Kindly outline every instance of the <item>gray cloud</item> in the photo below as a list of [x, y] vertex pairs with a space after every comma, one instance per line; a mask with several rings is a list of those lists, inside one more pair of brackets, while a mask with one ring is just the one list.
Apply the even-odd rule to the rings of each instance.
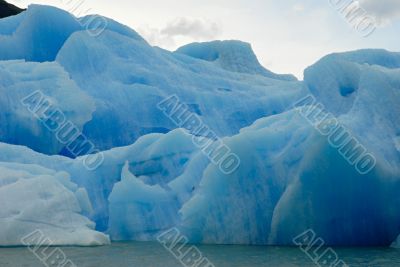
[[221, 27], [218, 23], [196, 18], [189, 18], [181, 17], [174, 20], [168, 23], [160, 32], [162, 34], [170, 37], [181, 36], [190, 37], [194, 39], [212, 39], [217, 37], [222, 33]]
[[148, 25], [138, 28], [139, 33], [144, 36], [147, 41], [153, 45], [157, 45], [167, 49], [174, 50], [180, 45], [190, 42], [216, 40], [222, 33], [222, 28], [219, 23], [197, 18], [192, 18], [180, 17], [168, 22], [163, 28], [153, 28]]
[[398, 0], [360, 0], [360, 5], [370, 14], [375, 17], [379, 24], [385, 24], [389, 23], [394, 20], [400, 18], [400, 1]]

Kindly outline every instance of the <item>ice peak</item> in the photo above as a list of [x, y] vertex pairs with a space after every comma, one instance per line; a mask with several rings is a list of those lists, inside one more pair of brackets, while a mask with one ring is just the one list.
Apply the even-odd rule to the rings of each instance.
[[297, 80], [293, 75], [282, 75], [276, 74], [264, 68], [259, 62], [250, 44], [248, 43], [236, 40], [226, 40], [224, 41], [216, 41], [200, 43], [193, 43], [180, 47], [176, 52], [192, 57], [212, 62], [224, 69], [235, 72], [262, 75], [271, 78], [285, 80]]

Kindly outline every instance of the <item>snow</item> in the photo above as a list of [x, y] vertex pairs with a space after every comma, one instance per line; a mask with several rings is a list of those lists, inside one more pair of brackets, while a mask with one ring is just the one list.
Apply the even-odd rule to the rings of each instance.
[[[305, 70], [305, 81], [296, 81], [292, 76], [274, 74], [261, 66], [249, 44], [237, 41], [220, 41], [190, 44], [172, 52], [151, 46], [133, 30], [110, 19], [93, 15], [78, 19], [56, 8], [32, 5], [23, 13], [0, 21], [0, 199], [4, 204], [0, 216], [0, 245], [21, 245], [21, 238], [39, 228], [58, 245], [106, 245], [110, 240], [156, 240], [157, 235], [175, 226], [192, 242], [199, 243], [277, 245], [292, 245], [292, 238], [311, 228], [329, 245], [370, 245], [397, 246], [400, 232], [400, 148], [400, 54], [381, 50], [364, 50], [328, 55]], [[105, 159], [97, 169], [87, 169], [83, 163], [89, 156], [72, 157], [43, 122], [43, 118], [30, 112], [37, 92], [42, 94], [74, 124], [98, 149], [94, 157], [101, 155]], [[376, 166], [369, 173], [361, 173], [343, 157], [343, 147], [334, 147], [328, 137], [321, 134], [300, 111], [309, 109], [317, 105], [315, 112], [323, 111], [335, 115], [337, 120], [376, 160]], [[171, 96], [187, 106], [189, 112], [218, 135], [207, 139], [180, 128], [157, 104]], [[223, 142], [240, 160], [240, 166], [233, 173], [223, 173], [198, 144], [200, 140], [214, 142], [211, 147]], [[108, 23], [101, 35], [93, 35], [94, 25], [87, 22], [97, 18]], [[302, 108], [294, 105], [311, 93], [316, 102]], [[332, 128], [334, 123], [326, 122]]]

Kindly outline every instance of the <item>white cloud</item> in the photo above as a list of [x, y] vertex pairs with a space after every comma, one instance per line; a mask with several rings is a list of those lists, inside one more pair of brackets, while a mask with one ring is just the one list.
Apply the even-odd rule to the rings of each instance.
[[396, 19], [400, 19], [400, 1], [398, 0], [360, 0], [360, 5], [370, 14], [375, 17], [379, 24], [386, 24], [391, 22]]

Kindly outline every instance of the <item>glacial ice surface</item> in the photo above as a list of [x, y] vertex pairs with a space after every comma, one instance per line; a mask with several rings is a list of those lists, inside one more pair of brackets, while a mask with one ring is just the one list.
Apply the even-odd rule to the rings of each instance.
[[[3, 204], [0, 219], [0, 245], [20, 245], [22, 237], [39, 228], [57, 244], [95, 245], [108, 243], [108, 236], [113, 240], [155, 240], [158, 234], [175, 226], [192, 242], [227, 244], [269, 244], [292, 245], [294, 237], [311, 228], [328, 245], [381, 245], [398, 247], [400, 229], [400, 54], [382, 50], [364, 50], [328, 55], [305, 70], [304, 81], [298, 81], [291, 76], [274, 74], [261, 66], [248, 44], [237, 41], [223, 41], [189, 44], [173, 52], [151, 46], [133, 30], [112, 20], [102, 17], [107, 23], [106, 30], [96, 37], [90, 21], [97, 16], [88, 16], [78, 20], [68, 13], [52, 7], [32, 5], [24, 13], [0, 20], [0, 196]], [[47, 111], [37, 118], [21, 100], [40, 90], [96, 147], [104, 157], [102, 164], [92, 171], [83, 164], [88, 155], [72, 158], [65, 147], [42, 122], [52, 116]], [[314, 108], [331, 113], [376, 160], [376, 166], [368, 174], [360, 174], [343, 156], [344, 152], [312, 125], [300, 112]], [[157, 103], [172, 95], [177, 96], [181, 102], [221, 139], [215, 140], [192, 134], [177, 125], [157, 107]], [[232, 173], [223, 173], [197, 144], [202, 140], [217, 147], [221, 141], [240, 158], [240, 166]], [[316, 99], [316, 103], [295, 107], [295, 103], [310, 94]]]

